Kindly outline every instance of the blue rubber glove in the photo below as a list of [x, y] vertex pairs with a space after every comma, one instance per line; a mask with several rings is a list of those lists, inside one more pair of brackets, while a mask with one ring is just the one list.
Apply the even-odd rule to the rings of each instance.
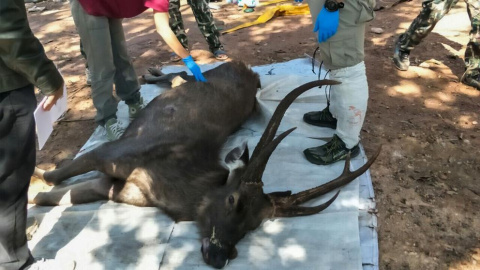
[[185, 64], [189, 69], [192, 73], [197, 81], [206, 82], [206, 80], [203, 75], [201, 71], [199, 66], [196, 64], [191, 55], [190, 55], [187, 57], [182, 59]]
[[326, 10], [324, 6], [318, 15], [316, 20], [313, 33], [318, 31], [318, 43], [324, 42], [335, 34], [337, 30], [339, 23], [339, 10], [333, 12]]

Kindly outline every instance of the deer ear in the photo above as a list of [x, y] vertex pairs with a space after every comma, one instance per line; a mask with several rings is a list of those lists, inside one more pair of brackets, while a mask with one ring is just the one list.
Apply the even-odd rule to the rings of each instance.
[[230, 151], [225, 158], [225, 162], [230, 172], [227, 179], [226, 184], [228, 185], [232, 184], [237, 186], [240, 182], [240, 177], [238, 177], [245, 169], [249, 161], [249, 153], [246, 141], [239, 147], [237, 147]]
[[227, 154], [225, 158], [225, 162], [230, 169], [234, 169], [237, 167], [243, 167], [248, 164], [249, 160], [249, 152], [247, 144], [245, 141], [242, 145], [233, 149]]

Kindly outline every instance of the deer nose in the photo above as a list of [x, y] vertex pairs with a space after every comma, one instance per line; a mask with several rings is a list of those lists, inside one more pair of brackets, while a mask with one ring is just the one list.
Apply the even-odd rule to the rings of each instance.
[[208, 249], [210, 245], [209, 239], [207, 238], [203, 238], [202, 240], [202, 244], [201, 251], [204, 259], [208, 264], [207, 260], [209, 259], [208, 253]]
[[226, 266], [229, 262], [228, 258], [225, 251], [218, 247], [212, 244], [211, 246], [209, 239], [208, 238], [204, 238], [203, 240], [202, 238], [202, 245], [201, 250], [203, 258], [205, 262], [206, 263], [217, 269], [221, 269]]

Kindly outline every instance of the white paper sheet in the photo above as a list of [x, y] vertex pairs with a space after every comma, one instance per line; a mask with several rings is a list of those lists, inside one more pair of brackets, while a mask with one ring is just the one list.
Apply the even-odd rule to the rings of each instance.
[[66, 87], [64, 84], [63, 91], [63, 95], [49, 111], [45, 111], [42, 107], [47, 98], [46, 96], [39, 104], [34, 112], [34, 118], [35, 118], [37, 134], [39, 149], [40, 150], [42, 149], [53, 130], [53, 125], [56, 120], [66, 112], [67, 108], [67, 94]]

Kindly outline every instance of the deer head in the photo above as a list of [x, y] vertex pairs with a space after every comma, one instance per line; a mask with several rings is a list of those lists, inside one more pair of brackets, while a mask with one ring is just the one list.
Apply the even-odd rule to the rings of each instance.
[[254, 151], [250, 160], [248, 158], [248, 148], [237, 161], [237, 167], [231, 171], [227, 184], [221, 189], [214, 191], [205, 198], [198, 212], [198, 224], [202, 238], [201, 252], [206, 263], [216, 268], [223, 268], [229, 261], [237, 256], [235, 245], [244, 237], [246, 233], [259, 227], [263, 220], [278, 217], [290, 217], [310, 215], [318, 213], [328, 207], [338, 196], [339, 191], [326, 203], [312, 207], [304, 207], [299, 205], [329, 192], [348, 183], [358, 177], [368, 169], [378, 155], [379, 151], [370, 161], [354, 172], [349, 171], [350, 158], [348, 156], [342, 175], [323, 185], [292, 195], [290, 191], [265, 194], [263, 190], [262, 176], [269, 158], [280, 142], [296, 128], [286, 131], [274, 138], [284, 114], [291, 103], [302, 93], [316, 86], [340, 84], [338, 82], [327, 80], [309, 82], [293, 90], [280, 102]]

